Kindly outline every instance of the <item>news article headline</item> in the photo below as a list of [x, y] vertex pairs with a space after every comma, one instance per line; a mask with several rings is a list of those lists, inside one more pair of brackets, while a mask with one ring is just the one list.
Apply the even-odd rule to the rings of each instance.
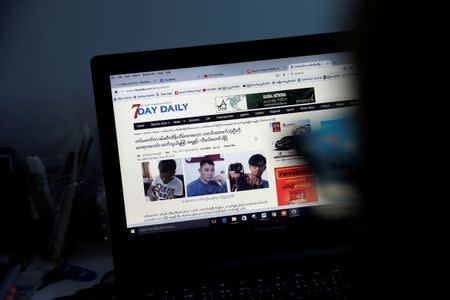
[[236, 127], [217, 130], [212, 129], [204, 132], [188, 133], [182, 133], [162, 134], [156, 137], [153, 136], [144, 138], [141, 137], [135, 140], [136, 145], [136, 150], [143, 150], [162, 147], [180, 147], [196, 145], [200, 143], [208, 143], [221, 141], [225, 141], [225, 142], [229, 140], [229, 135], [237, 135], [241, 134], [242, 128]]

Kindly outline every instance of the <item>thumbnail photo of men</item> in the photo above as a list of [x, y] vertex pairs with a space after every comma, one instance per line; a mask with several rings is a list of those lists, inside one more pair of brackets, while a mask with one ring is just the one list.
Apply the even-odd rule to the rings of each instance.
[[261, 154], [257, 154], [251, 155], [248, 159], [248, 168], [246, 173], [244, 166], [240, 161], [244, 161], [250, 154], [232, 154], [226, 157], [228, 162], [233, 161], [237, 161], [237, 162], [229, 164], [228, 169], [228, 175], [230, 183], [230, 188], [231, 192], [267, 188], [269, 187], [269, 183], [266, 179], [266, 174], [264, 173], [267, 167], [266, 165], [267, 163], [265, 156]]
[[225, 193], [228, 191], [225, 176], [221, 175], [225, 173], [225, 166], [222, 158], [218, 155], [209, 155], [204, 157], [190, 158], [185, 161], [186, 176], [190, 176], [192, 181], [187, 186], [187, 196], [198, 196]]
[[162, 160], [157, 163], [157, 171], [154, 168], [157, 162], [153, 163], [146, 162], [142, 163], [144, 183], [144, 189], [148, 200], [152, 201], [165, 200], [184, 197], [184, 186], [180, 160], [168, 159], [170, 160]]

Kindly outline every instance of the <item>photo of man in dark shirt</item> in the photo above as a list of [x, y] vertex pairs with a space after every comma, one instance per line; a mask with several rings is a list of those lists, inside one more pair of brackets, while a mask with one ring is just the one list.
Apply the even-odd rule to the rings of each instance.
[[200, 160], [199, 174], [199, 178], [193, 181], [187, 185], [187, 196], [197, 196], [213, 194], [225, 193], [229, 190], [227, 190], [226, 180], [220, 175], [215, 175], [215, 166], [213, 161], [208, 159]]
[[231, 191], [238, 191], [256, 189], [268, 188], [269, 184], [267, 180], [262, 179], [262, 175], [266, 169], [266, 159], [263, 155], [259, 154], [255, 154], [250, 157], [248, 162], [249, 164], [249, 173], [236, 172], [236, 165], [242, 165], [239, 163], [237, 163], [230, 165], [231, 169], [229, 167], [229, 174], [231, 187]]

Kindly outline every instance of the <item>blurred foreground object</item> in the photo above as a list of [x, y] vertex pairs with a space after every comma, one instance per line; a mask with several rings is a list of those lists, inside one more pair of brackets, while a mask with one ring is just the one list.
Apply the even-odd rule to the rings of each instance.
[[327, 217], [343, 217], [351, 215], [356, 215], [360, 201], [360, 187], [358, 181], [361, 165], [361, 157], [362, 149], [360, 133], [360, 126], [356, 112], [346, 117], [341, 119], [321, 121], [320, 129], [308, 135], [303, 135], [296, 143], [297, 149], [306, 159], [311, 166], [317, 182], [321, 187], [323, 196], [326, 202], [332, 204], [332, 206], [320, 206], [313, 208], [319, 213]]

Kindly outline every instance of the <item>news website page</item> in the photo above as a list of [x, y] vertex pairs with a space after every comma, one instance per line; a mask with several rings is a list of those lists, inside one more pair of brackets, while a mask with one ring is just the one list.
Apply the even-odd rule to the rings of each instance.
[[[257, 70], [244, 68], [238, 75], [229, 76], [224, 72], [204, 74], [202, 68], [186, 70], [199, 75], [193, 80], [177, 80], [176, 70], [150, 73], [158, 78], [151, 83], [139, 84], [138, 80], [131, 84], [113, 85], [112, 91], [127, 224], [128, 228], [157, 225], [260, 212], [277, 209], [320, 205], [326, 203], [326, 198], [321, 196], [321, 189], [308, 163], [297, 146], [303, 139], [316, 132], [324, 133], [349, 115], [359, 102], [354, 85], [354, 75], [350, 64], [331, 65], [323, 62], [316, 64], [287, 64], [283, 67]], [[276, 63], [283, 65], [281, 60]]]

